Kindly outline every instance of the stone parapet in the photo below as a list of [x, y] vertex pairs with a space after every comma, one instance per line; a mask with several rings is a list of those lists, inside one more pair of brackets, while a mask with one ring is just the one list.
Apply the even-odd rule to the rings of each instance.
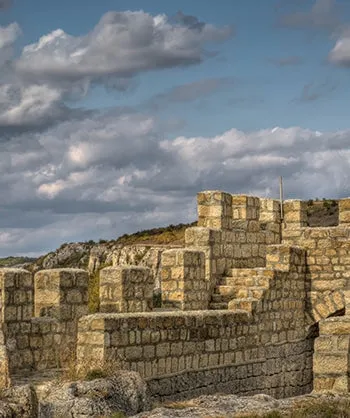
[[260, 199], [257, 197], [245, 195], [232, 195], [232, 217], [233, 221], [244, 220], [255, 220], [255, 221], [259, 220], [260, 206]]
[[198, 212], [198, 226], [216, 229], [231, 229], [232, 225], [232, 196], [228, 193], [220, 191], [204, 191], [197, 194]]
[[345, 225], [350, 226], [350, 198], [345, 198], [347, 199], [341, 199], [338, 201], [339, 209], [339, 225]]
[[[245, 312], [219, 311], [157, 312], [125, 314], [97, 314], [83, 317], [79, 322], [77, 357], [78, 370], [85, 370], [98, 364], [106, 366], [113, 364], [120, 368], [139, 372], [143, 378], [147, 379], [152, 395], [160, 399], [180, 395], [184, 397], [196, 394], [213, 393], [221, 390], [236, 393], [245, 394], [261, 392], [280, 397], [301, 394], [311, 390], [312, 369], [310, 364], [312, 352], [311, 342], [302, 336], [302, 327], [295, 332], [296, 321], [292, 331], [283, 331], [287, 320], [282, 318], [278, 322], [274, 319], [283, 308], [277, 305], [275, 311], [256, 321]], [[300, 316], [294, 307], [295, 319]], [[280, 332], [282, 340], [275, 339]]]
[[162, 252], [162, 259], [161, 280], [162, 300], [163, 307], [171, 307], [183, 310], [201, 310], [208, 309], [209, 295], [209, 283], [206, 279], [205, 272], [205, 254], [201, 251], [186, 249], [175, 249]]
[[307, 202], [299, 200], [287, 200], [283, 202], [284, 225], [289, 229], [296, 229], [307, 226]]
[[2, 268], [0, 271], [0, 295], [1, 299], [0, 316], [1, 322], [8, 324], [25, 321], [29, 321], [33, 315], [33, 305], [34, 295], [32, 274], [26, 270], [11, 268]]
[[106, 267], [100, 271], [100, 312], [144, 312], [152, 310], [153, 304], [154, 278], [149, 268], [136, 266], [121, 266], [117, 267]]
[[350, 382], [349, 378], [350, 372], [350, 316], [337, 317], [330, 318], [320, 321], [320, 335], [315, 341], [315, 349], [313, 362], [314, 378], [314, 392], [330, 391], [348, 393], [350, 390]]
[[42, 270], [36, 273], [34, 277], [35, 295], [35, 317], [51, 317], [66, 321], [70, 321], [78, 318], [88, 313], [88, 287], [89, 277], [87, 272], [83, 270], [67, 268], [68, 269], [58, 269]]

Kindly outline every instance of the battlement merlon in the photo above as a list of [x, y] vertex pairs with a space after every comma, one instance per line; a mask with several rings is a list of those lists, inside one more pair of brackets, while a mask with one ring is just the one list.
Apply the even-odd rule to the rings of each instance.
[[339, 225], [341, 225], [350, 226], [350, 198], [339, 199]]
[[271, 224], [272, 223], [279, 224], [281, 219], [280, 216], [280, 204], [278, 200], [265, 198], [259, 198], [255, 196], [245, 195], [233, 195], [226, 192], [216, 190], [214, 191], [203, 191], [197, 194], [198, 224], [199, 227], [205, 227], [213, 229], [228, 230], [237, 228], [241, 228], [244, 222], [245, 229], [252, 229], [256, 228], [256, 224], [260, 222]]

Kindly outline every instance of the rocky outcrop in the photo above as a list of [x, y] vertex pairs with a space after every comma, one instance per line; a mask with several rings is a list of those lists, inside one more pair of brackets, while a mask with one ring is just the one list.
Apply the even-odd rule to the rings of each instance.
[[30, 266], [30, 270], [34, 272], [44, 269], [62, 268], [67, 267], [82, 268], [86, 269], [89, 261], [90, 252], [94, 244], [86, 243], [71, 243], [67, 244], [64, 244], [53, 252], [51, 252], [46, 255], [39, 258]]
[[1, 391], [0, 412], [0, 417], [3, 418], [11, 417], [32, 418], [38, 418], [38, 401], [36, 393], [34, 389], [31, 385], [24, 385], [22, 386], [15, 386]]
[[146, 410], [150, 409], [150, 400], [148, 395], [147, 386], [138, 373], [127, 371], [120, 371], [111, 377], [90, 381], [67, 383], [60, 385], [52, 385], [47, 395], [40, 403], [40, 408], [39, 417], [44, 418], [68, 417], [81, 418], [93, 418], [105, 416], [109, 416], [117, 412], [121, 412], [127, 415], [133, 415]]
[[106, 265], [114, 266], [129, 265], [137, 265], [150, 268], [155, 281], [155, 287], [160, 288], [160, 267], [161, 255], [163, 251], [172, 247], [164, 245], [156, 245], [152, 246], [148, 245], [129, 245], [127, 246], [118, 246], [107, 249], [100, 246], [98, 246], [91, 249], [88, 267], [88, 271], [92, 274], [99, 270], [102, 267]]
[[316, 395], [312, 394], [297, 397], [278, 400], [270, 396], [262, 394], [257, 395], [242, 397], [234, 395], [221, 395], [203, 396], [189, 401], [169, 403], [161, 407], [156, 408], [151, 411], [142, 413], [134, 416], [133, 418], [216, 418], [241, 418], [246, 417], [263, 418], [274, 417], [278, 418], [295, 416], [296, 417], [314, 418], [325, 417], [349, 417], [350, 395]]
[[178, 245], [144, 245], [140, 244], [130, 245], [122, 245], [111, 242], [98, 244], [88, 243], [72, 243], [63, 245], [55, 251], [48, 254], [40, 258], [32, 264], [30, 269], [34, 272], [44, 269], [63, 268], [70, 267], [87, 269], [90, 274], [94, 274], [102, 268], [106, 266], [133, 265], [138, 265], [150, 268], [155, 279], [156, 288], [159, 288], [159, 272], [161, 256], [162, 252], [170, 248], [178, 247]]

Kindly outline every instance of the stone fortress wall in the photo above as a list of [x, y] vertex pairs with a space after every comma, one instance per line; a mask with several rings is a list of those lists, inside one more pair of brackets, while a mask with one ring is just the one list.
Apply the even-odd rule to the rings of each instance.
[[155, 279], [148, 268], [133, 266], [116, 266], [103, 269], [100, 276], [100, 313], [88, 316], [88, 273], [82, 270], [72, 269], [43, 270], [34, 275], [21, 269], [0, 269], [0, 350], [1, 386], [7, 386], [21, 373], [67, 367], [74, 360], [78, 369], [95, 368], [103, 364], [139, 372], [148, 383], [152, 395], [159, 399], [192, 397], [204, 393], [225, 392], [248, 394], [263, 392], [278, 397], [294, 396], [316, 390], [349, 391], [350, 361], [350, 199], [339, 200], [339, 225], [335, 227], [311, 228], [306, 226], [306, 203], [294, 199], [283, 203], [284, 217], [282, 222], [280, 204], [277, 200], [230, 194], [219, 191], [206, 191], [198, 194], [198, 226], [186, 229], [185, 247], [166, 250], [161, 253], [160, 281], [162, 294], [162, 309], [153, 308], [152, 301]]

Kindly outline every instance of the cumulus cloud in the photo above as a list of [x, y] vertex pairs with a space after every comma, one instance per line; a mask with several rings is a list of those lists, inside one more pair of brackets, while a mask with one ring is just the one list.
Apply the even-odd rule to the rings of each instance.
[[179, 23], [169, 21], [166, 15], [153, 16], [142, 11], [135, 12], [128, 11], [124, 12], [109, 12], [104, 15], [92, 31], [85, 36], [75, 37], [70, 35], [59, 29], [41, 37], [38, 42], [25, 47], [16, 65], [17, 69], [24, 77], [47, 80], [58, 83], [65, 82], [75, 83], [81, 81], [104, 82], [106, 77], [117, 77], [125, 80], [143, 71], [155, 70], [179, 66], [186, 66], [200, 63], [205, 57], [205, 45], [209, 42], [221, 42], [231, 36], [232, 32], [230, 27], [219, 28], [210, 24], [194, 21], [191, 25], [191, 19], [182, 14]]
[[339, 197], [349, 195], [350, 131], [325, 133], [297, 128], [278, 128], [249, 132], [233, 129], [214, 137], [178, 137], [174, 139], [163, 139], [156, 118], [146, 114], [111, 111], [83, 119], [65, 121], [42, 132], [35, 132], [13, 138], [10, 143], [0, 143], [0, 189], [5, 197], [2, 204], [0, 248], [4, 254], [10, 252], [40, 251], [55, 247], [66, 241], [111, 238], [124, 233], [171, 223], [191, 221], [195, 219], [195, 196], [198, 191], [208, 189], [222, 189], [234, 193], [251, 193], [276, 197], [278, 193], [278, 178], [281, 174], [285, 180], [286, 198]]
[[76, 101], [85, 97], [92, 84], [104, 84], [107, 90], [127, 91], [135, 85], [134, 76], [140, 72], [201, 63], [205, 56], [205, 46], [209, 42], [226, 40], [231, 34], [231, 29], [227, 27], [219, 28], [209, 24], [197, 21], [195, 17], [182, 15], [173, 21], [164, 15], [152, 16], [144, 12], [107, 12], [89, 34], [78, 37], [71, 36], [59, 28], [41, 37], [37, 43], [26, 45], [18, 59], [13, 60], [13, 45], [21, 32], [17, 24], [13, 23], [6, 27], [0, 27], [0, 66], [1, 71], [0, 98], [0, 125], [5, 139], [29, 130], [44, 129], [61, 121], [78, 118], [87, 113], [80, 109], [67, 107], [67, 101]]
[[345, 67], [350, 67], [350, 33], [344, 33], [336, 42], [335, 46], [334, 46], [329, 55], [329, 60], [336, 65], [342, 66]]
[[20, 34], [21, 32], [19, 25], [16, 23], [12, 23], [6, 27], [0, 27], [0, 49], [10, 46], [13, 44]]
[[[349, 194], [349, 149], [350, 131], [334, 133], [321, 133], [298, 128], [283, 129], [277, 128], [252, 132], [244, 132], [233, 129], [214, 137], [174, 137], [174, 130], [182, 121], [160, 121], [152, 114], [135, 109], [115, 108], [108, 111], [89, 111], [68, 107], [68, 99], [81, 99], [95, 82], [122, 91], [129, 89], [140, 72], [199, 64], [207, 55], [206, 46], [214, 41], [219, 43], [232, 35], [232, 28], [219, 28], [179, 12], [175, 17], [153, 16], [143, 12], [110, 12], [105, 15], [91, 32], [79, 37], [72, 36], [59, 29], [45, 35], [36, 43], [26, 46], [16, 61], [12, 59], [13, 45], [20, 33], [19, 25], [15, 24], [0, 29], [0, 59], [3, 64], [0, 83], [0, 190], [3, 197], [0, 209], [0, 255], [40, 252], [55, 248], [63, 242], [115, 237], [124, 233], [171, 223], [195, 220], [195, 196], [198, 191], [208, 189], [222, 189], [234, 193], [250, 193], [273, 196], [278, 191], [277, 176], [284, 175], [287, 196], [303, 198], [330, 196], [339, 197]], [[233, 79], [219, 79], [211, 78], [172, 88], [152, 99], [159, 106], [169, 103], [189, 103], [233, 84]]]
[[0, 85], [0, 127], [2, 135], [2, 140], [7, 140], [14, 136], [25, 132], [40, 131], [65, 120], [80, 118], [87, 115], [91, 114], [91, 111], [78, 108], [69, 108], [64, 102], [64, 91], [44, 84], [24, 84], [16, 80], [13, 84], [9, 83]]
[[21, 33], [21, 29], [17, 23], [12, 23], [7, 26], [0, 26], [0, 69], [12, 59], [13, 55], [13, 46], [15, 42]]
[[300, 11], [284, 14], [279, 17], [278, 23], [282, 26], [292, 28], [320, 29], [325, 30], [330, 30], [332, 31], [338, 27], [340, 23], [335, 0], [316, 0], [310, 10], [306, 11]]

